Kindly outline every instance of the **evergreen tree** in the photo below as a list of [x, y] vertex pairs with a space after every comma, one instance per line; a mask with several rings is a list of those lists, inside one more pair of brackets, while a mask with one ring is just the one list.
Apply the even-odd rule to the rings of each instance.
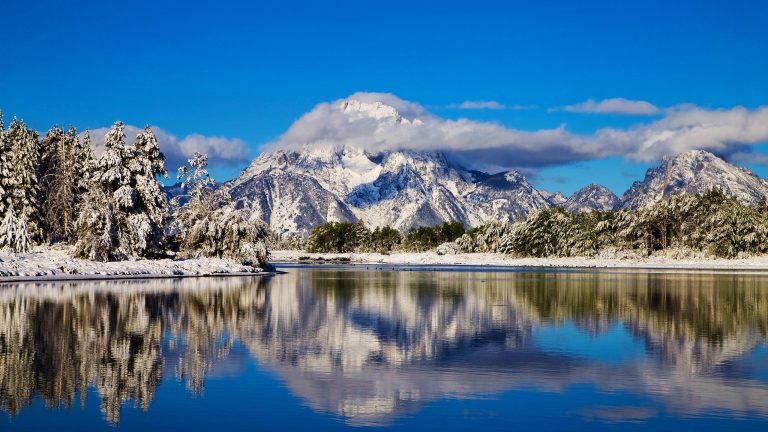
[[[86, 187], [86, 192], [76, 227], [78, 241], [76, 247], [77, 255], [100, 260], [124, 259], [131, 256], [156, 257], [164, 254], [166, 245], [165, 226], [168, 216], [167, 200], [155, 176], [164, 173], [163, 159], [151, 130], [147, 128], [137, 136], [137, 145], [130, 147], [125, 144], [124, 124], [118, 121], [107, 134], [104, 152], [91, 166]], [[81, 154], [87, 154], [87, 150], [81, 148]]]
[[0, 150], [0, 182], [3, 192], [1, 208], [4, 216], [12, 208], [14, 212], [14, 217], [22, 220], [27, 228], [30, 237], [34, 240], [40, 238], [39, 183], [40, 157], [39, 144], [36, 132], [28, 129], [24, 123], [14, 118], [8, 129], [3, 131], [2, 138], [3, 144]]
[[455, 221], [451, 222], [444, 222], [440, 225], [429, 227], [424, 226], [415, 228], [410, 230], [403, 240], [402, 245], [403, 249], [413, 251], [422, 252], [436, 247], [445, 242], [451, 242], [456, 240], [462, 236], [465, 232], [464, 225], [460, 222]]
[[15, 253], [22, 253], [27, 252], [31, 249], [32, 243], [30, 239], [26, 222], [22, 219], [16, 216], [14, 209], [11, 206], [6, 213], [0, 224], [0, 248], [8, 250]]
[[364, 245], [362, 241], [366, 236], [367, 229], [361, 224], [346, 222], [328, 222], [315, 227], [311, 232], [307, 241], [307, 250], [310, 252], [323, 252], [340, 253], [353, 252]]
[[[131, 165], [135, 188], [139, 204], [136, 212], [141, 214], [141, 224], [148, 224], [149, 231], [139, 236], [138, 241], [142, 241], [146, 237], [148, 252], [154, 255], [161, 254], [166, 241], [165, 232], [169, 217], [169, 203], [161, 185], [157, 180], [157, 176], [168, 177], [164, 165], [165, 158], [160, 149], [155, 136], [150, 127], [146, 126], [143, 131], [138, 134], [134, 146], [135, 157]], [[146, 215], [147, 220], [142, 219]]]
[[390, 252], [399, 246], [402, 240], [402, 236], [399, 231], [388, 226], [374, 228], [374, 232], [371, 232], [369, 250], [374, 252], [383, 253], [388, 253]]
[[40, 189], [39, 181], [40, 175], [40, 146], [37, 132], [29, 129], [23, 121], [21, 127], [21, 134], [22, 138], [19, 142], [20, 146], [18, 150], [14, 150], [14, 168], [16, 172], [17, 184], [16, 190], [18, 215], [28, 226], [30, 235], [33, 240], [40, 240], [42, 236], [40, 205], [39, 199]]
[[8, 139], [7, 133], [2, 125], [2, 116], [0, 112], [0, 218], [4, 216], [8, 210], [13, 204], [12, 195], [13, 197], [12, 184], [13, 175], [12, 160], [12, 155], [10, 143]]

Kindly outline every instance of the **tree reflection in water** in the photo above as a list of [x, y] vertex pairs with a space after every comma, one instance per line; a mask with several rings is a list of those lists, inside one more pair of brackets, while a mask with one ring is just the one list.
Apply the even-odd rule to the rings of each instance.
[[[182, 379], [192, 393], [200, 393], [211, 368], [229, 356], [234, 343], [240, 342], [258, 363], [283, 379], [285, 386], [316, 410], [334, 413], [355, 424], [387, 422], [399, 414], [418, 410], [426, 400], [488, 394], [519, 388], [561, 391], [576, 383], [588, 383], [608, 392], [628, 391], [660, 400], [670, 412], [688, 416], [714, 409], [768, 416], [768, 384], [724, 366], [744, 359], [767, 339], [768, 321], [768, 278], [758, 275], [670, 273], [570, 272], [473, 273], [467, 272], [387, 272], [338, 269], [293, 269], [289, 274], [268, 278], [227, 278], [15, 284], [0, 288], [0, 401], [3, 410], [15, 415], [38, 397], [50, 408], [86, 404], [87, 387], [98, 391], [102, 413], [108, 422], [119, 423], [121, 406], [127, 402], [147, 411], [163, 378]], [[536, 329], [561, 327], [570, 323], [590, 340], [620, 324], [646, 351], [617, 363], [540, 345], [536, 337]]]

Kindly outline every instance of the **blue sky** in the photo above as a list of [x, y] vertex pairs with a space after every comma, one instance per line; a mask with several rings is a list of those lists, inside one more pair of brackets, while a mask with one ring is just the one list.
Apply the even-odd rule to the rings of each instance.
[[[4, 48], [0, 60], [0, 105], [6, 114], [20, 116], [41, 131], [55, 123], [93, 129], [107, 126], [119, 119], [133, 125], [153, 124], [182, 140], [190, 134], [239, 140], [248, 155], [219, 160], [213, 172], [221, 179], [234, 175], [265, 144], [277, 140], [294, 121], [320, 103], [340, 99], [359, 91], [391, 93], [422, 105], [438, 117], [495, 122], [517, 130], [553, 129], [563, 125], [573, 134], [591, 134], [602, 128], [630, 128], [665, 116], [578, 113], [551, 109], [610, 98], [646, 101], [661, 109], [686, 103], [708, 110], [741, 106], [753, 111], [768, 103], [768, 1], [640, 1], [432, 2], [288, 1], [220, 2], [164, 2], [44, 1], [6, 2], [0, 6], [4, 17], [0, 32]], [[604, 183], [620, 194], [655, 161], [623, 158], [619, 153], [600, 160], [570, 162], [562, 166], [530, 167], [527, 171], [539, 187], [570, 192], [590, 182]], [[528, 109], [449, 109], [465, 101], [495, 101], [506, 106], [523, 106]], [[756, 158], [738, 158], [765, 177], [768, 171]], [[749, 142], [742, 150], [764, 153], [761, 142]]]

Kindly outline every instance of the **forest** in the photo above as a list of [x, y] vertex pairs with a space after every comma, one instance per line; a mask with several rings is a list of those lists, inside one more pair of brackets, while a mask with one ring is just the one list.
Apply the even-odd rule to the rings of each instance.
[[132, 145], [127, 144], [123, 123], [116, 122], [106, 135], [103, 146], [97, 156], [88, 131], [80, 135], [73, 126], [66, 130], [54, 125], [42, 138], [22, 121], [14, 118], [6, 129], [0, 113], [0, 248], [18, 253], [29, 252], [34, 245], [71, 244], [76, 257], [99, 261], [113, 261], [134, 258], [200, 257], [235, 258], [244, 263], [259, 265], [266, 264], [266, 228], [259, 220], [250, 220], [248, 211], [236, 208], [229, 195], [216, 189], [207, 171], [207, 156], [196, 152], [187, 165], [179, 168], [177, 177], [182, 183], [183, 194], [169, 200], [158, 177], [168, 177], [163, 155], [153, 132], [148, 126], [138, 133]]

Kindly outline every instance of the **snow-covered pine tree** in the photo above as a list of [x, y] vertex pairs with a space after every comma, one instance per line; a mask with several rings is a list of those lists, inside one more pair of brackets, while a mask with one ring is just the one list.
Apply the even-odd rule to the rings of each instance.
[[127, 146], [125, 142], [124, 125], [118, 121], [107, 134], [104, 152], [91, 166], [85, 193], [76, 227], [77, 235], [76, 254], [90, 259], [103, 260], [124, 259], [131, 256], [154, 257], [165, 254], [165, 222], [168, 216], [167, 201], [155, 176], [164, 172], [162, 153], [153, 151], [156, 141], [150, 129], [146, 129], [136, 137], [141, 146]]
[[132, 161], [131, 170], [134, 178], [136, 194], [138, 199], [136, 211], [138, 214], [132, 219], [140, 224], [132, 229], [136, 234], [136, 240], [145, 246], [145, 250], [141, 255], [160, 255], [164, 253], [166, 243], [165, 232], [169, 217], [169, 206], [167, 197], [158, 181], [157, 176], [167, 177], [167, 172], [164, 166], [165, 157], [160, 150], [156, 137], [150, 127], [146, 126], [137, 136], [134, 146], [135, 157]]
[[[119, 210], [134, 205], [130, 190], [125, 191], [130, 181], [130, 172], [127, 166], [131, 156], [125, 144], [124, 125], [118, 121], [106, 135], [103, 154], [92, 164], [85, 186], [85, 193], [76, 224], [76, 234], [77, 240], [75, 250], [77, 256], [99, 261], [105, 261], [117, 259], [124, 259], [127, 255], [120, 245], [118, 232], [120, 223], [117, 216]], [[117, 191], [127, 192], [119, 201]]]
[[12, 173], [11, 148], [7, 138], [7, 134], [3, 126], [2, 113], [0, 113], [0, 219], [5, 215], [8, 208], [12, 206], [12, 192], [11, 187]]
[[0, 224], [0, 248], [16, 253], [23, 253], [27, 252], [31, 249], [32, 243], [28, 232], [28, 228], [26, 222], [17, 216], [12, 206], [8, 208]]
[[4, 197], [6, 211], [9, 206], [13, 207], [16, 217], [22, 220], [26, 224], [30, 237], [33, 241], [41, 238], [40, 222], [39, 197], [40, 151], [37, 133], [27, 128], [24, 122], [14, 118], [9, 127], [3, 134], [3, 138], [7, 147], [4, 163], [8, 164], [6, 172], [2, 175], [4, 183], [3, 188], [5, 192]]
[[143, 171], [153, 172], [153, 176], [161, 175], [159, 176], [167, 177], [168, 174], [165, 168], [165, 155], [160, 151], [158, 142], [150, 126], [145, 126], [144, 130], [137, 135], [134, 146], [139, 152], [141, 157], [145, 158], [145, 164], [142, 168]]

